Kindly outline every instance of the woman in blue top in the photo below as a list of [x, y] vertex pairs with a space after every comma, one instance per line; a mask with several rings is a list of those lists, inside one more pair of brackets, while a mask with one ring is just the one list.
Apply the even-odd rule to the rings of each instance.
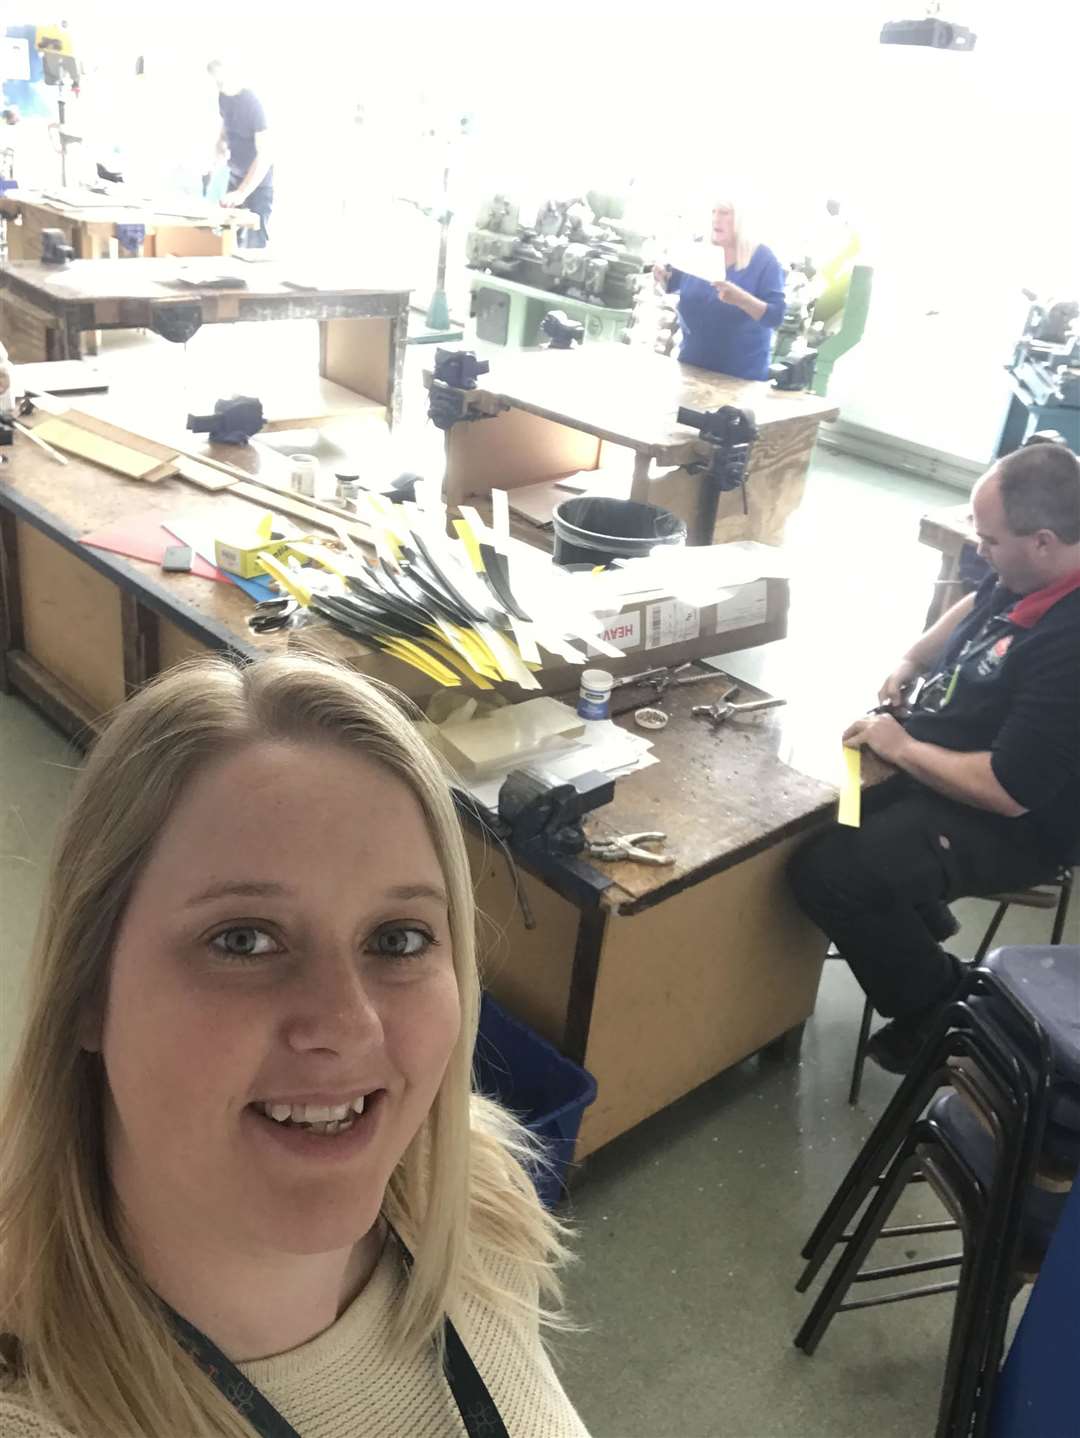
[[773, 251], [748, 237], [733, 204], [722, 200], [712, 210], [711, 244], [723, 250], [724, 265], [715, 267], [721, 278], [692, 274], [666, 265], [654, 267], [655, 278], [668, 292], [679, 294], [678, 310], [683, 341], [679, 357], [681, 362], [751, 380], [767, 380], [773, 336], [782, 321], [785, 307], [784, 272]]

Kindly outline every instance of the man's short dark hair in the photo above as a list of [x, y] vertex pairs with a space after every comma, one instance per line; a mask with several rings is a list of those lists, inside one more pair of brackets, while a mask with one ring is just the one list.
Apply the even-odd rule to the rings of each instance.
[[1063, 445], [1041, 443], [1022, 448], [1007, 456], [996, 465], [1005, 517], [1010, 530], [1015, 535], [1031, 535], [1042, 529], [1050, 530], [1065, 544], [1080, 544], [1080, 459]]

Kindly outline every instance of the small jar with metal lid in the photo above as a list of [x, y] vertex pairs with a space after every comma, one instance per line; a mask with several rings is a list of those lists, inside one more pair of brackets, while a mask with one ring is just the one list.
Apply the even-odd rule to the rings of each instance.
[[603, 720], [609, 718], [610, 708], [610, 700], [614, 679], [610, 672], [598, 669], [589, 669], [582, 672], [577, 710], [578, 715], [587, 720]]

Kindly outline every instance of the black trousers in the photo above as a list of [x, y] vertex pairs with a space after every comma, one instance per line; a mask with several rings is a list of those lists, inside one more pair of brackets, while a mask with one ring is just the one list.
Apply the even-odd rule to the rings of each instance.
[[1040, 846], [1030, 818], [1009, 819], [947, 799], [909, 779], [900, 779], [892, 784], [880, 807], [864, 816], [861, 828], [837, 826], [812, 840], [793, 856], [788, 875], [799, 906], [834, 942], [877, 1011], [887, 1017], [905, 1017], [947, 996], [955, 980], [955, 963], [936, 942], [919, 913], [919, 906], [1030, 886], [1054, 877], [1056, 865]]

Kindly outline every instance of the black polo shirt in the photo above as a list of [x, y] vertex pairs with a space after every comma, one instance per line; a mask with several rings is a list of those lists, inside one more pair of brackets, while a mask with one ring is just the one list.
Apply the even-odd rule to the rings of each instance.
[[936, 674], [929, 680], [905, 726], [914, 738], [960, 752], [990, 751], [993, 774], [1007, 793], [1028, 811], [1049, 855], [1059, 862], [1080, 854], [1080, 575], [1080, 571], [1065, 580], [1024, 597], [1009, 591], [991, 574], [978, 589], [972, 613], [953, 633]]

